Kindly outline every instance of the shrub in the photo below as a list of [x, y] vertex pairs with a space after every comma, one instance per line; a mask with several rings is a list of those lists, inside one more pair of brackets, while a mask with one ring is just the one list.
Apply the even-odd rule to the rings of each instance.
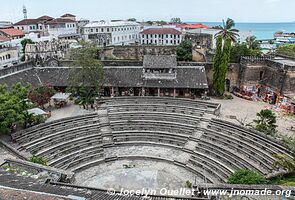
[[188, 188], [192, 188], [192, 184], [188, 179], [186, 182], [186, 187]]
[[40, 157], [33, 155], [32, 158], [31, 156], [29, 161], [33, 163], [40, 164], [46, 166], [47, 166], [47, 160], [44, 159]]
[[228, 180], [228, 183], [231, 184], [245, 184], [249, 185], [262, 184], [266, 184], [267, 182], [266, 178], [260, 174], [254, 171], [253, 171], [246, 169], [240, 169], [242, 170], [238, 170], [232, 174], [231, 175]]

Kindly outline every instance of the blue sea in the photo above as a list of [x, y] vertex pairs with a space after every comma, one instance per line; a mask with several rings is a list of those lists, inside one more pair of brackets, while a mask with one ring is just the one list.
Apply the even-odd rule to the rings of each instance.
[[[236, 23], [236, 24], [235, 28], [240, 30], [241, 31], [251, 31], [253, 35], [254, 35], [258, 38], [257, 39], [263, 40], [261, 39], [273, 39], [274, 37], [274, 33], [280, 31], [286, 32], [289, 33], [295, 32], [295, 22], [291, 23], [292, 22], [288, 23]], [[222, 23], [216, 22], [198, 22], [196, 23], [201, 23], [208, 26], [212, 27], [213, 26], [222, 25]]]

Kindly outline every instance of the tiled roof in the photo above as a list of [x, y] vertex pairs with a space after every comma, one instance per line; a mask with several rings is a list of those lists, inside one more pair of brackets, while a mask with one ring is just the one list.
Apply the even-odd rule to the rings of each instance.
[[72, 14], [67, 13], [61, 16], [62, 17], [76, 17], [76, 16]]
[[177, 66], [177, 60], [175, 55], [145, 55], [143, 60], [143, 64], [144, 68], [162, 68], [160, 69], [167, 68], [176, 68]]
[[10, 39], [4, 36], [1, 36], [0, 34], [0, 42], [5, 42], [10, 40]]
[[17, 36], [23, 36], [25, 35], [23, 31], [18, 29], [10, 28], [6, 29], [0, 29], [0, 32], [3, 32], [4, 34], [12, 37]]
[[55, 19], [49, 16], [43, 15], [45, 16], [42, 16], [36, 19], [41, 20], [47, 20], [45, 21], [49, 20], [51, 20]]
[[192, 29], [205, 28], [207, 28], [205, 29], [210, 28], [208, 26], [201, 24], [180, 24], [175, 26], [178, 28], [188, 29]]
[[175, 35], [179, 35], [183, 34], [179, 31], [173, 28], [149, 28], [144, 30], [140, 33], [143, 34], [155, 34], [164, 35], [168, 34]]
[[54, 19], [45, 23], [50, 24], [56, 24], [71, 23], [75, 23], [75, 21], [70, 19], [61, 18], [58, 18]]
[[37, 19], [24, 19], [20, 21], [12, 25], [16, 26], [23, 25], [29, 25], [36, 24], [41, 20]]

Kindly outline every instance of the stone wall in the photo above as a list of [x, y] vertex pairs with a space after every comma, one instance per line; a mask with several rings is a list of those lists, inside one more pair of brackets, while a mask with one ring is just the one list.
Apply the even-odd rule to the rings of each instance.
[[176, 46], [162, 46], [142, 45], [133, 45], [131, 46], [111, 46], [104, 48], [101, 54], [101, 57], [106, 60], [109, 59], [115, 59], [134, 60], [143, 60], [144, 55], [176, 55]]

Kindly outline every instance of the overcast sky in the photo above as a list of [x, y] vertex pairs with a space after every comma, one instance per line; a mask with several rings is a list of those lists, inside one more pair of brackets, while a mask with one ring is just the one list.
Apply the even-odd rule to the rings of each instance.
[[216, 22], [228, 17], [232, 18], [237, 22], [295, 22], [295, 0], [1, 0], [0, 13], [0, 21], [7, 20], [15, 22], [23, 18], [22, 10], [22, 6], [25, 5], [28, 11], [28, 18], [35, 18], [44, 15], [49, 15], [53, 17], [57, 17], [65, 13], [71, 13], [76, 15], [77, 19], [84, 18], [92, 20], [98, 20], [125, 19], [133, 17], [139, 21], [146, 20], [169, 20], [173, 17], [180, 17], [182, 21], [197, 22]]

